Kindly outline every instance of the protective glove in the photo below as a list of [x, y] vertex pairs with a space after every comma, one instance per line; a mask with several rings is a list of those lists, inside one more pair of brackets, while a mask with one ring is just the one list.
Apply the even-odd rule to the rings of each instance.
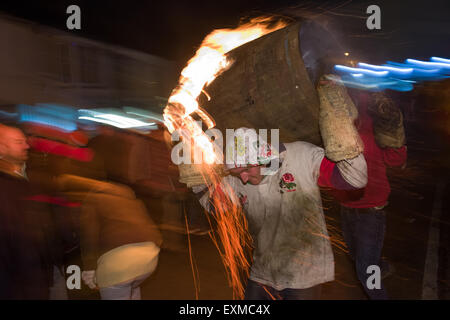
[[353, 159], [363, 152], [363, 144], [355, 127], [354, 122], [358, 115], [357, 110], [347, 92], [345, 86], [340, 83], [340, 78], [336, 76], [323, 76], [320, 81], [317, 88], [320, 101], [319, 124], [327, 158], [335, 162], [347, 159]]
[[83, 271], [82, 274], [82, 278], [85, 284], [91, 289], [95, 289], [97, 288], [95, 270], [90, 270], [88, 271]]
[[403, 124], [403, 116], [400, 109], [398, 107], [393, 101], [382, 92], [373, 94], [373, 102], [369, 108], [369, 112], [373, 120], [373, 127], [375, 140], [381, 148], [391, 147], [392, 148], [400, 148], [406, 143], [405, 134]]

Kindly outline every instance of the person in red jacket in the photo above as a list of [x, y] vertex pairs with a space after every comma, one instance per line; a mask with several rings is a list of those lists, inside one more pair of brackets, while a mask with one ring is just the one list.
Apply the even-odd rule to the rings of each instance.
[[341, 192], [337, 196], [341, 205], [341, 219], [343, 236], [348, 248], [350, 256], [355, 263], [358, 278], [361, 282], [367, 295], [371, 299], [389, 299], [385, 288], [380, 278], [379, 286], [374, 282], [375, 288], [367, 283], [369, 278], [374, 272], [369, 266], [381, 266], [381, 254], [384, 240], [386, 223], [386, 214], [384, 209], [388, 204], [389, 195], [391, 190], [386, 172], [386, 167], [402, 166], [406, 163], [407, 155], [407, 149], [406, 144], [398, 148], [388, 147], [382, 148], [377, 144], [374, 133], [374, 121], [369, 110], [369, 103], [373, 103], [373, 95], [365, 92], [360, 92], [357, 96], [353, 96], [357, 102], [359, 113], [358, 119], [355, 121], [358, 132], [364, 144], [364, 154], [367, 164], [368, 183], [364, 189], [356, 191], [359, 195], [351, 191]]

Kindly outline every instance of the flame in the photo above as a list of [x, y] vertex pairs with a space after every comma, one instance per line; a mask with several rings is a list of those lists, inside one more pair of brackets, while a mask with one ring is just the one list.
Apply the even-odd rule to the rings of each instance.
[[[178, 85], [172, 92], [164, 112], [165, 125], [171, 133], [179, 129], [183, 138], [193, 143], [192, 147], [201, 149], [206, 164], [215, 163], [222, 156], [216, 154], [210, 138], [205, 134], [192, 116], [193, 112], [199, 115], [209, 129], [215, 126], [215, 122], [199, 105], [197, 99], [207, 86], [218, 76], [232, 65], [233, 61], [226, 56], [229, 51], [269, 33], [285, 27], [287, 23], [280, 21], [276, 22], [271, 18], [259, 17], [234, 29], [216, 29], [205, 38], [193, 58], [190, 59], [186, 67], [182, 70]], [[247, 280], [250, 265], [247, 258], [247, 250], [251, 245], [251, 239], [248, 233], [247, 222], [240, 206], [238, 198], [229, 187], [223, 184], [221, 175], [213, 166], [205, 165], [200, 169], [204, 179], [211, 181], [210, 192], [215, 211], [214, 217], [217, 223], [217, 233], [220, 239], [221, 247], [213, 233], [211, 236], [219, 251], [227, 271], [227, 275], [235, 297], [243, 298], [244, 290], [241, 280]], [[214, 188], [222, 182], [221, 186], [229, 192], [224, 192], [219, 188]], [[210, 100], [212, 98], [205, 93]]]

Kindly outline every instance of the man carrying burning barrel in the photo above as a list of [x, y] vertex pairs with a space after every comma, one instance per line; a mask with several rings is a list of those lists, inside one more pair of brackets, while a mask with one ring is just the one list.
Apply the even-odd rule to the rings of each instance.
[[[221, 196], [228, 196], [241, 208], [247, 219], [250, 234], [253, 241], [252, 263], [249, 278], [245, 292], [245, 299], [316, 299], [320, 297], [320, 288], [322, 283], [334, 280], [334, 259], [323, 213], [319, 185], [342, 190], [351, 190], [365, 187], [367, 180], [367, 166], [362, 151], [362, 145], [352, 120], [351, 112], [344, 100], [347, 99], [345, 88], [332, 81], [323, 81], [319, 91], [321, 102], [320, 126], [325, 148], [301, 141], [280, 144], [277, 148], [270, 145], [259, 136], [254, 129], [242, 128], [236, 130], [233, 141], [227, 141], [225, 166], [227, 175], [221, 180], [208, 186], [204, 185], [193, 185], [192, 176], [196, 166], [192, 165], [189, 178], [194, 191], [199, 197], [203, 207], [214, 214], [216, 207], [215, 202], [210, 200]], [[180, 177], [182, 181], [186, 181], [184, 174], [188, 171], [183, 170]]]

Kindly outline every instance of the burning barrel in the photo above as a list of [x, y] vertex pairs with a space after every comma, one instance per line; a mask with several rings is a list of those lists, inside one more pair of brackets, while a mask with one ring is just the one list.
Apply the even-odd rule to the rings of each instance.
[[208, 100], [204, 94], [199, 97], [199, 103], [214, 119], [217, 127], [225, 134], [225, 129], [235, 129], [241, 127], [248, 127], [258, 129], [280, 129], [280, 142], [290, 142], [300, 140], [307, 141], [317, 145], [321, 145], [321, 138], [319, 128], [319, 100], [314, 86], [309, 77], [301, 55], [299, 40], [300, 21], [268, 34], [234, 49], [226, 54], [233, 62], [232, 66], [215, 79], [205, 90], [212, 99]]

